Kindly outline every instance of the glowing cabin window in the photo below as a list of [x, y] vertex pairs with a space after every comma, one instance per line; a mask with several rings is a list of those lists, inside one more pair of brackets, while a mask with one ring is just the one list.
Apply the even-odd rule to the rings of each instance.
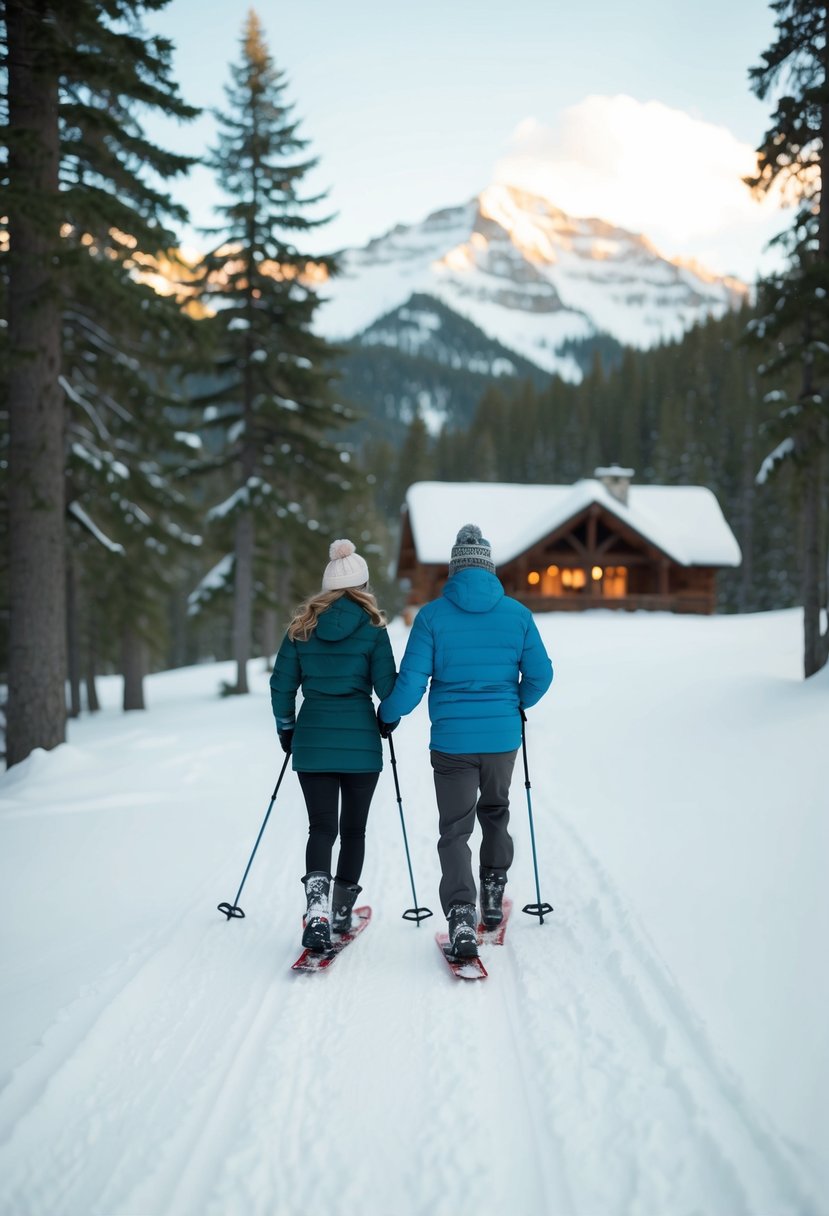
[[605, 568], [602, 589], [604, 596], [615, 598], [626, 597], [627, 591], [628, 569], [623, 566], [610, 566]]
[[526, 576], [526, 582], [534, 591], [545, 597], [566, 597], [582, 594], [614, 599], [624, 599], [628, 594], [628, 568], [624, 566], [603, 566], [598, 564], [589, 566], [562, 566], [551, 564], [538, 570], [529, 571]]
[[614, 597], [624, 597], [627, 593], [627, 571], [626, 567], [580, 566], [561, 566], [552, 563], [540, 572], [532, 571], [527, 576], [528, 583], [539, 590], [542, 595], [552, 597], [565, 597], [582, 593]]
[[562, 587], [559, 567], [556, 565], [551, 565], [546, 568], [541, 577], [541, 593], [546, 596], [562, 596]]

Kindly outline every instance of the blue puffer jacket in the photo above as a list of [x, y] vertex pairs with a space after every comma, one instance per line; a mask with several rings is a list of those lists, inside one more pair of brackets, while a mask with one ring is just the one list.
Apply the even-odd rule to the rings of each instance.
[[380, 704], [380, 717], [389, 723], [410, 712], [420, 701], [431, 677], [429, 708], [431, 725], [430, 749], [452, 754], [505, 752], [517, 748], [521, 742], [520, 708], [527, 709], [541, 698], [552, 683], [553, 669], [529, 609], [506, 595], [498, 578], [484, 569], [473, 567], [460, 570], [448, 580], [441, 597], [425, 606], [417, 613], [393, 691]]

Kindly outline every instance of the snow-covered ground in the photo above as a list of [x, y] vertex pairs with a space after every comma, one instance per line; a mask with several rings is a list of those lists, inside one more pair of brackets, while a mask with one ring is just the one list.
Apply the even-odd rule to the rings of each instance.
[[[158, 674], [148, 684], [149, 713], [121, 715], [117, 680], [104, 682], [104, 712], [73, 724], [67, 746], [31, 757], [0, 780], [0, 872], [4, 901], [0, 990], [0, 1211], [5, 1216], [288, 1216], [333, 1210], [369, 1216], [531, 1216], [783, 1216], [829, 1212], [829, 1085], [827, 939], [829, 673], [801, 682], [799, 613], [704, 619], [596, 613], [538, 618], [558, 673], [551, 694], [531, 713], [528, 738], [542, 894], [556, 909], [543, 928], [515, 909], [505, 947], [487, 949], [488, 981], [465, 985], [452, 978], [432, 940], [438, 917], [417, 928], [400, 917], [411, 900], [391, 771], [383, 773], [370, 820], [363, 897], [374, 909], [373, 923], [327, 974], [302, 976], [288, 970], [298, 951], [305, 816], [296, 779], [287, 775], [241, 901], [248, 918], [227, 924], [214, 907], [236, 891], [280, 766], [262, 663], [251, 664], [254, 694], [238, 701], [216, 696], [229, 664]], [[394, 736], [419, 900], [438, 911], [434, 812], [424, 705]], [[510, 891], [518, 905], [535, 898], [521, 763], [512, 788], [517, 855]], [[396, 623], [391, 634], [399, 658], [407, 633]]]

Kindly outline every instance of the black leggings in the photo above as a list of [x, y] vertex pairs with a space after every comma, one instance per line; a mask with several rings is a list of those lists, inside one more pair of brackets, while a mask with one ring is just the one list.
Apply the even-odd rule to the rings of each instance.
[[315, 871], [331, 872], [331, 855], [338, 831], [338, 811], [341, 793], [342, 805], [339, 815], [340, 849], [336, 876], [344, 883], [358, 883], [364, 861], [366, 824], [371, 800], [379, 778], [379, 772], [341, 773], [298, 772], [298, 776], [305, 799], [309, 818], [309, 833], [306, 851], [306, 874]]

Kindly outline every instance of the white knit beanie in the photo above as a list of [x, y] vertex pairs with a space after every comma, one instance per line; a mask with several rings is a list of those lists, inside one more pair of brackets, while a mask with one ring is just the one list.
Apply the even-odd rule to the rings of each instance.
[[330, 561], [325, 570], [322, 581], [322, 591], [361, 587], [368, 582], [369, 574], [366, 562], [356, 551], [353, 542], [347, 539], [339, 539], [332, 542], [329, 549]]

